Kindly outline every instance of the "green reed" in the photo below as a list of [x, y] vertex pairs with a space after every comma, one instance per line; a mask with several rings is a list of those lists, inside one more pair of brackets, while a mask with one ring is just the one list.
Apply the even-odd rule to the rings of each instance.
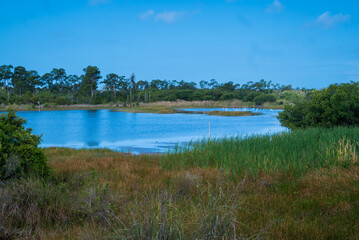
[[305, 172], [309, 169], [313, 169], [321, 167], [342, 166], [347, 166], [351, 164], [358, 164], [359, 136], [359, 128], [341, 128], [326, 129], [316, 128], [304, 130], [299, 130], [271, 135], [259, 135], [227, 138], [205, 139], [197, 142], [193, 142], [185, 147], [176, 147], [174, 151], [161, 158], [161, 163], [162, 167], [175, 169], [179, 168], [196, 167], [210, 167], [223, 168], [234, 173], [249, 172], [255, 175], [260, 172], [285, 171], [296, 173], [301, 173]]

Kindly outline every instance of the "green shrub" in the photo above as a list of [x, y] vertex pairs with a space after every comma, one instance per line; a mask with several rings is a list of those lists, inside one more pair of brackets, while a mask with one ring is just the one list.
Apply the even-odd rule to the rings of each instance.
[[71, 103], [69, 100], [64, 97], [58, 97], [57, 99], [56, 97], [55, 104], [58, 105], [70, 105]]
[[261, 105], [266, 102], [275, 102], [276, 100], [275, 96], [270, 94], [262, 94], [260, 95], [255, 97], [253, 100], [254, 101], [256, 105]]
[[243, 99], [243, 101], [247, 102], [251, 102], [255, 100], [253, 99], [261, 94], [262, 93], [256, 92], [251, 92], [247, 94]]
[[224, 93], [220, 98], [220, 100], [230, 100], [235, 98], [235, 97], [234, 93]]
[[163, 98], [165, 99], [162, 100], [167, 101], [176, 101], [177, 100], [177, 96], [174, 94], [172, 93], [170, 94]]
[[351, 126], [359, 126], [359, 82], [350, 82], [352, 83], [334, 84], [325, 89], [313, 92], [306, 97], [303, 101], [296, 102], [296, 104], [291, 106], [287, 105], [283, 112], [279, 113], [278, 118], [283, 126], [293, 129], [299, 128], [318, 127]]
[[18, 178], [28, 176], [44, 177], [49, 176], [51, 171], [47, 163], [46, 157], [43, 152], [38, 146], [41, 141], [41, 136], [38, 136], [31, 133], [32, 129], [27, 129], [23, 126], [26, 122], [26, 120], [17, 116], [15, 111], [13, 109], [9, 109], [8, 113], [1, 114], [0, 117], [0, 179], [5, 180], [13, 178]]

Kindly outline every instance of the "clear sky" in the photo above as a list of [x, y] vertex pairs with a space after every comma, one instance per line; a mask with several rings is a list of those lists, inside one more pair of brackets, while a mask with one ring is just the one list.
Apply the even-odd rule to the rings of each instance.
[[128, 76], [134, 72], [138, 81], [157, 79], [195, 81], [215, 79], [219, 82], [233, 81], [241, 84], [248, 81], [269, 80], [282, 84], [291, 84], [296, 87], [322, 88], [337, 82], [359, 81], [359, 0], [353, 0], [223, 0], [87, 0], [0, 0], [0, 64], [22, 65], [43, 74], [59, 67], [65, 68], [68, 74], [82, 74], [82, 69], [91, 64], [99, 67], [103, 76], [111, 72]]

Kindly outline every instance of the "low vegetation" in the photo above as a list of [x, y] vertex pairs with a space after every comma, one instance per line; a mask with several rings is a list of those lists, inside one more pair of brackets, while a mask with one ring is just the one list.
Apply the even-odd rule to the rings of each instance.
[[202, 114], [206, 114], [216, 116], [233, 116], [231, 117], [238, 116], [249, 116], [262, 115], [259, 113], [257, 113], [249, 111], [210, 111], [208, 112], [201, 112]]
[[[166, 155], [134, 155], [104, 150], [80, 150], [52, 148], [42, 150], [37, 148], [40, 138], [31, 134], [31, 130], [23, 127], [24, 120], [20, 119], [11, 111], [0, 118], [1, 157], [0, 194], [0, 239], [293, 239], [359, 239], [359, 130], [355, 121], [336, 124], [326, 119], [336, 119], [336, 112], [344, 119], [352, 119], [357, 104], [352, 102], [358, 94], [349, 95], [341, 92], [352, 85], [337, 85], [326, 90], [316, 92], [301, 105], [288, 106], [280, 117], [282, 122], [295, 130], [279, 134], [219, 139], [206, 139], [183, 147], [179, 146]], [[301, 106], [308, 107], [316, 114], [315, 109], [324, 109], [324, 117], [330, 112], [335, 114], [330, 118], [316, 118], [318, 124], [297, 124], [295, 114]], [[149, 111], [176, 111], [170, 106], [157, 105], [144, 107]], [[335, 111], [328, 108], [332, 102], [343, 102]], [[349, 103], [348, 116], [341, 114]], [[319, 104], [319, 108], [312, 108], [311, 103]], [[333, 93], [333, 97], [327, 98], [328, 91]], [[307, 126], [321, 126], [307, 129]]]
[[119, 153], [107, 150], [79, 150], [52, 148], [44, 150], [57, 180], [44, 181], [33, 178], [22, 180], [10, 180], [0, 184], [0, 201], [2, 205], [0, 212], [0, 236], [7, 239], [18, 238], [61, 239], [65, 238], [96, 239], [110, 238], [115, 239], [288, 239], [355, 239], [359, 237], [359, 199], [358, 128], [339, 128], [334, 130], [324, 129], [315, 129], [296, 131], [271, 137], [265, 136], [248, 137], [242, 141], [238, 139], [212, 140], [194, 144], [189, 149], [166, 155], [134, 155]]
[[313, 91], [300, 101], [296, 101], [294, 105], [287, 105], [282, 113], [279, 113], [279, 119], [283, 126], [293, 129], [299, 128], [320, 127], [326, 127], [328, 128], [338, 126], [359, 126], [359, 82], [350, 82], [352, 83], [334, 84], [325, 89], [317, 91]]
[[178, 113], [191, 114], [205, 114], [217, 116], [249, 116], [260, 115], [260, 113], [257, 113], [249, 111], [194, 111], [190, 111], [181, 109], [177, 109], [172, 107], [162, 106], [150, 106], [126, 107], [119, 108], [117, 111], [125, 112], [138, 113], [147, 113], [168, 114], [174, 114]]
[[49, 176], [51, 171], [46, 162], [46, 158], [42, 150], [38, 146], [41, 140], [40, 136], [34, 135], [31, 129], [26, 129], [23, 125], [27, 122], [22, 118], [18, 117], [13, 109], [11, 109], [5, 114], [0, 114], [0, 180], [5, 180], [15, 178], [20, 178], [30, 176], [45, 177]]
[[345, 167], [358, 164], [359, 136], [359, 128], [341, 128], [329, 129], [316, 128], [305, 130], [299, 130], [272, 135], [241, 137], [205, 140], [198, 142], [194, 142], [184, 147], [177, 147], [165, 157], [161, 157], [161, 165], [166, 168], [171, 169], [181, 169], [189, 167], [211, 167], [224, 169], [235, 174], [242, 174], [249, 171], [254, 176], [262, 173], [285, 172], [289, 174], [298, 175], [321, 168], [338, 166]]

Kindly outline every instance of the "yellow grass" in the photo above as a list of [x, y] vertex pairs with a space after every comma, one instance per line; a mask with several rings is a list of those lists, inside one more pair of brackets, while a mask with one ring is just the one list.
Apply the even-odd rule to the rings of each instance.
[[[51, 148], [45, 150], [51, 166], [55, 169], [55, 174], [61, 179], [72, 179], [85, 173], [96, 171], [98, 178], [98, 182], [101, 186], [108, 181], [112, 194], [122, 196], [112, 204], [118, 204], [116, 210], [117, 217], [128, 227], [133, 219], [143, 218], [143, 221], [154, 213], [158, 218], [150, 221], [160, 221], [162, 207], [166, 206], [167, 225], [180, 226], [184, 239], [194, 239], [198, 230], [198, 225], [202, 220], [206, 223], [199, 229], [204, 231], [211, 218], [212, 214], [234, 221], [227, 226], [227, 231], [220, 237], [213, 239], [233, 239], [234, 237], [268, 239], [357, 239], [359, 235], [359, 167], [322, 169], [311, 171], [303, 176], [293, 176], [280, 171], [260, 174], [255, 177], [249, 174], [237, 175], [214, 168], [194, 168], [171, 170], [160, 168], [159, 155], [142, 155], [136, 156], [104, 150], [76, 150]], [[111, 233], [108, 228], [89, 223], [84, 225], [80, 224], [75, 224], [63, 232], [44, 232], [43, 239], [50, 238], [56, 239], [78, 237], [98, 238]], [[230, 200], [233, 193], [237, 193], [235, 202]], [[114, 221], [116, 228], [120, 229], [118, 222]]]

